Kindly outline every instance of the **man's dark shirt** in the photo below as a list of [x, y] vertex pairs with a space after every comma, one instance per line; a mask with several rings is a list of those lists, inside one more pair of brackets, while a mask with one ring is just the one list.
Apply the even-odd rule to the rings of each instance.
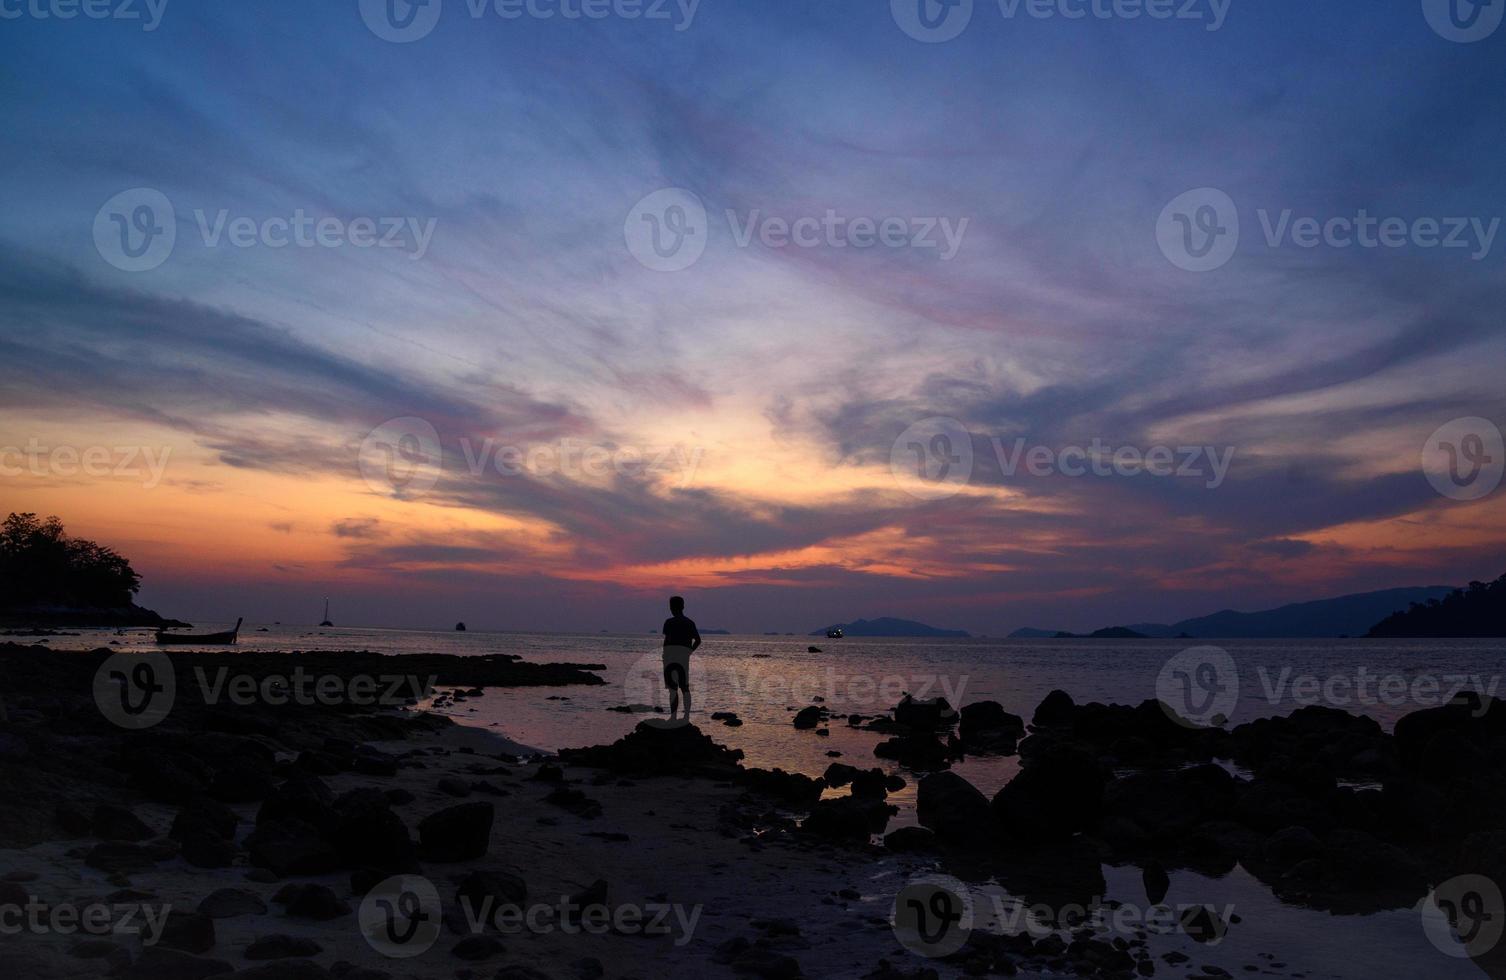
[[701, 639], [694, 621], [682, 615], [669, 617], [665, 622], [663, 628], [664, 639], [663, 644], [666, 648], [674, 646], [690, 649], [699, 645]]

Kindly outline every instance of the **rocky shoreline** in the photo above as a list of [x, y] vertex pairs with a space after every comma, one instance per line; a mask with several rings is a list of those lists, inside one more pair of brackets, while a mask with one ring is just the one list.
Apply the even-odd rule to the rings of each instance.
[[[159, 938], [11, 936], [0, 951], [15, 975], [142, 977], [536, 978], [683, 976], [927, 978], [959, 975], [1228, 976], [1142, 930], [1110, 935], [1063, 921], [1047, 936], [974, 929], [960, 948], [929, 962], [898, 947], [888, 919], [899, 883], [936, 871], [1055, 910], [1103, 901], [1106, 866], [1140, 870], [1147, 904], [1161, 904], [1173, 875], [1186, 868], [1215, 878], [1241, 866], [1287, 904], [1348, 914], [1410, 908], [1451, 875], [1506, 875], [1501, 807], [1461, 805], [1462, 800], [1494, 802], [1506, 753], [1506, 711], [1469, 701], [1407, 715], [1392, 732], [1338, 710], [1311, 708], [1223, 731], [1179, 724], [1163, 705], [1078, 704], [1054, 691], [1026, 722], [992, 702], [903, 701], [885, 716], [837, 716], [820, 704], [794, 707], [790, 738], [812, 738], [837, 721], [876, 733], [875, 757], [899, 759], [917, 784], [918, 826], [887, 830], [904, 777], [835, 761], [820, 776], [744, 766], [742, 753], [694, 727], [650, 718], [613, 744], [566, 750], [548, 758], [479, 730], [394, 703], [210, 703], [183, 694], [158, 726], [126, 731], [102, 714], [90, 685], [113, 655], [0, 644], [0, 775], [9, 791], [0, 803], [0, 905], [168, 905]], [[503, 688], [603, 682], [587, 665], [525, 663], [516, 658], [355, 654], [171, 654], [179, 682], [229, 667], [258, 691], [292, 675], [426, 677], [448, 700], [516, 696]], [[655, 936], [616, 924], [598, 936], [557, 930], [514, 933], [461, 915], [476, 902], [519, 906], [545, 898], [576, 908], [675, 909], [683, 927]], [[395, 959], [372, 942], [363, 915], [394, 877], [433, 883], [444, 926], [425, 955]], [[990, 799], [949, 769], [953, 759], [984, 753], [1020, 755], [1021, 773]], [[1181, 909], [1181, 939], [1214, 944], [1240, 921], [1201, 906]], [[1273, 954], [1246, 970], [1287, 977]]]
[[94, 628], [188, 628], [193, 624], [164, 617], [153, 610], [133, 604], [125, 607], [109, 608], [52, 606], [28, 608], [11, 608], [0, 610], [0, 627], [19, 629]]

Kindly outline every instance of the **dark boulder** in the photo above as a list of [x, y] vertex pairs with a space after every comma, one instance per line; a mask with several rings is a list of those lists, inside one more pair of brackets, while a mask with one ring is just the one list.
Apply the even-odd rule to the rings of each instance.
[[1101, 818], [1106, 774], [1094, 756], [1073, 746], [1059, 745], [1048, 749], [1024, 767], [992, 800], [992, 809], [1008, 835], [1031, 841], [1060, 841], [1096, 826]]
[[920, 780], [917, 787], [917, 818], [923, 826], [930, 829], [942, 841], [961, 844], [980, 843], [995, 840], [998, 835], [998, 826], [987, 798], [963, 777], [951, 772], [931, 773]]
[[205, 832], [217, 837], [227, 839], [234, 837], [239, 821], [237, 814], [222, 802], [208, 797], [198, 797], [181, 806], [174, 818], [169, 834], [171, 838], [182, 841], [187, 839], [193, 832]]
[[203, 830], [195, 830], [181, 841], [180, 855], [185, 862], [195, 867], [209, 869], [233, 867], [237, 851], [234, 842]]
[[1219, 766], [1206, 765], [1175, 771], [1142, 771], [1116, 779], [1106, 785], [1103, 796], [1103, 808], [1106, 815], [1128, 819], [1151, 841], [1174, 841], [1202, 822], [1227, 816], [1234, 806], [1236, 795], [1235, 779]]
[[920, 852], [932, 850], [937, 844], [937, 835], [929, 829], [924, 827], [911, 826], [899, 828], [885, 835], [884, 842], [886, 848], [897, 853]]
[[342, 858], [330, 841], [314, 826], [294, 817], [258, 823], [256, 830], [246, 838], [244, 843], [253, 865], [268, 869], [279, 876], [326, 874], [342, 867]]
[[345, 793], [336, 801], [334, 808], [337, 817], [331, 840], [345, 865], [373, 867], [393, 872], [416, 871], [416, 850], [407, 827], [399, 816], [393, 812], [385, 794], [376, 789], [364, 788]]
[[316, 956], [323, 952], [322, 946], [312, 939], [305, 937], [296, 937], [279, 934], [275, 934], [256, 938], [248, 945], [244, 953], [246, 960], [261, 961], [308, 957]]
[[1039, 727], [1066, 726], [1072, 724], [1077, 708], [1075, 703], [1069, 694], [1060, 690], [1052, 690], [1036, 709], [1032, 718], [1032, 725]]
[[849, 796], [818, 801], [812, 808], [810, 814], [801, 825], [803, 830], [822, 837], [839, 840], [867, 841], [873, 834], [882, 834], [889, 819], [898, 809], [879, 800]]
[[135, 962], [115, 975], [115, 980], [202, 980], [214, 976], [229, 976], [235, 968], [228, 963], [221, 960], [197, 956], [176, 949], [166, 948], [160, 944], [143, 949]]
[[820, 798], [827, 783], [822, 779], [814, 779], [803, 774], [787, 772], [781, 769], [766, 770], [755, 768], [749, 768], [738, 772], [736, 781], [753, 792], [771, 797], [796, 807], [807, 808]]
[[419, 824], [420, 852], [425, 859], [438, 862], [455, 862], [475, 859], [485, 856], [490, 846], [491, 831], [495, 815], [495, 806], [491, 802], [479, 801], [450, 807], [425, 817]]
[[331, 889], [323, 885], [308, 883], [290, 883], [279, 890], [273, 897], [273, 902], [284, 906], [287, 916], [301, 918], [317, 921], [328, 921], [349, 914], [351, 910], [349, 905], [338, 897]]
[[137, 842], [150, 839], [155, 836], [154, 832], [130, 810], [124, 807], [108, 804], [101, 804], [94, 809], [91, 821], [91, 833], [99, 839]]
[[216, 944], [214, 921], [206, 914], [173, 909], [168, 913], [157, 944], [166, 948], [194, 954], [204, 954]]
[[561, 759], [571, 764], [603, 769], [625, 775], [681, 775], [716, 774], [723, 777], [743, 759], [742, 751], [721, 746], [693, 725], [670, 726], [655, 720], [647, 720], [639, 723], [631, 733], [611, 745], [574, 749], [562, 749], [559, 754]]
[[267, 913], [267, 905], [257, 894], [243, 889], [229, 888], [221, 888], [207, 896], [198, 904], [197, 911], [215, 919], [232, 918], [244, 915], [258, 915]]
[[996, 701], [979, 701], [965, 706], [961, 709], [959, 735], [970, 751], [991, 751], [1012, 752], [1025, 731], [1025, 725], [1023, 719], [1008, 712]]
[[793, 720], [793, 727], [799, 730], [809, 730], [817, 728], [822, 720], [824, 708], [813, 705], [802, 709], [795, 714]]
[[894, 760], [906, 767], [917, 771], [928, 772], [950, 768], [955, 753], [952, 747], [930, 732], [912, 735], [895, 737], [879, 743], [874, 748], [875, 756]]
[[316, 775], [298, 774], [287, 779], [268, 796], [259, 809], [255, 821], [258, 828], [265, 823], [291, 819], [299, 820], [323, 832], [333, 831], [338, 818], [334, 808], [334, 795]]
[[932, 699], [918, 700], [908, 694], [892, 709], [895, 721], [917, 732], [930, 731], [955, 723], [957, 714], [945, 697], [937, 697]]

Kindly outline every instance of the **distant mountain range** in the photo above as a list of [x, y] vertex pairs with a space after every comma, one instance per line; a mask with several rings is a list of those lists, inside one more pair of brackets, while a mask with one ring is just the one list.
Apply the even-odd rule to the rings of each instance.
[[971, 635], [966, 631], [941, 629], [919, 622], [887, 617], [882, 617], [871, 620], [860, 619], [849, 623], [840, 623], [810, 632], [811, 636], [826, 636], [828, 632], [839, 628], [843, 630], [846, 636], [857, 637], [938, 637], [965, 638]]
[[[1383, 590], [1292, 604], [1257, 612], [1227, 610], [1170, 624], [1140, 623], [1097, 631], [1093, 637], [1125, 636], [1132, 634], [1152, 638], [1312, 638], [1350, 636], [1361, 637], [1392, 614], [1409, 608], [1410, 604], [1441, 600], [1456, 590], [1446, 585]], [[1059, 631], [1026, 628], [1010, 633], [1011, 638], [1048, 638], [1075, 635]]]

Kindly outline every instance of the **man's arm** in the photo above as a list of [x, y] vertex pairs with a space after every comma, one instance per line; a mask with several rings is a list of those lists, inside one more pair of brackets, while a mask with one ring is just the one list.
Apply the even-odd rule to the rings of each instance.
[[693, 621], [691, 623], [691, 630], [692, 634], [690, 648], [693, 653], [702, 643], [702, 639]]

